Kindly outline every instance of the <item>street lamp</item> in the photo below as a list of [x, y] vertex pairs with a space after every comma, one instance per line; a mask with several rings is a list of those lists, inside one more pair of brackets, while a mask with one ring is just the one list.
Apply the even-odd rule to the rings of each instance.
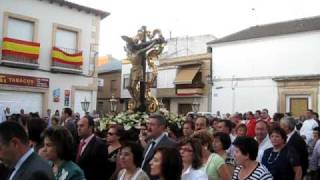
[[163, 102], [163, 101], [162, 97], [159, 102], [159, 107], [160, 109], [165, 108], [165, 106]]
[[117, 103], [118, 101], [114, 96], [113, 94], [110, 100], [109, 99], [110, 103], [110, 108], [111, 112], [114, 112], [112, 113], [116, 112], [117, 108]]
[[86, 97], [85, 100], [82, 102], [81, 103], [82, 110], [86, 113], [87, 113], [89, 108], [90, 102], [86, 100]]
[[192, 104], [192, 111], [194, 112], [198, 112], [199, 110], [200, 103], [197, 101], [197, 98], [194, 98], [194, 100]]

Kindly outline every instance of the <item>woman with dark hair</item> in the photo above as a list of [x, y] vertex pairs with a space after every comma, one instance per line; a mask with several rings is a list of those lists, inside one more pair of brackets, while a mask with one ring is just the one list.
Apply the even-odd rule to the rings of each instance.
[[65, 128], [61, 127], [51, 128], [46, 129], [43, 133], [44, 141], [43, 153], [45, 153], [47, 159], [52, 161], [52, 167], [56, 180], [84, 180], [85, 177], [83, 172], [78, 165], [72, 162], [74, 149], [72, 136], [70, 132]]
[[202, 164], [203, 166], [202, 159], [202, 148], [200, 140], [195, 138], [187, 138], [180, 143], [180, 154], [182, 158], [183, 165], [183, 169], [181, 179], [184, 180], [195, 180], [193, 179], [202, 180], [208, 180], [208, 176], [205, 172], [201, 170]]
[[182, 133], [181, 134], [181, 130], [176, 123], [169, 123], [168, 127], [167, 128], [168, 132], [168, 136], [172, 139], [176, 141], [179, 141], [180, 138]]
[[275, 114], [274, 112], [273, 118], [273, 122], [280, 122], [280, 120], [285, 116], [283, 115], [285, 114], [281, 113], [276, 112]]
[[38, 153], [38, 152], [43, 145], [43, 143], [41, 137], [41, 133], [45, 130], [46, 126], [46, 124], [44, 120], [40, 118], [33, 117], [29, 117], [29, 118], [27, 121], [27, 130], [29, 138], [30, 144], [29, 142], [30, 146], [34, 149], [34, 151]]
[[202, 170], [208, 175], [208, 179], [211, 180], [221, 180], [219, 179], [226, 180], [230, 180], [231, 178], [231, 174], [229, 171], [228, 167], [225, 163], [224, 159], [219, 155], [215, 153], [211, 153], [213, 152], [212, 142], [212, 139], [209, 133], [205, 131], [201, 131], [194, 134], [192, 137], [200, 140], [202, 149], [202, 161], [203, 165], [201, 169]]
[[109, 179], [113, 174], [117, 174], [118, 172], [116, 171], [117, 167], [117, 157], [119, 152], [121, 148], [121, 144], [120, 141], [121, 141], [123, 136], [124, 136], [125, 131], [123, 127], [119, 125], [111, 125], [108, 130], [106, 137], [106, 141], [108, 146], [107, 148], [108, 154], [107, 156], [108, 160], [108, 169], [106, 170], [108, 175], [107, 176]]
[[180, 180], [181, 178], [182, 168], [183, 168], [181, 156], [177, 149], [173, 148], [161, 147], [156, 150], [152, 160], [150, 162], [150, 174], [153, 176], [157, 176], [161, 180]]
[[286, 146], [286, 138], [287, 140], [286, 132], [282, 129], [278, 127], [275, 128], [270, 131], [270, 139], [273, 146], [273, 147], [265, 150], [262, 159], [262, 164], [266, 166], [276, 180], [301, 180], [302, 178], [302, 169], [300, 160], [298, 154], [295, 149], [290, 147], [291, 146]]
[[272, 176], [266, 167], [256, 161], [256, 158], [258, 154], [258, 143], [254, 139], [250, 137], [243, 136], [241, 137], [236, 138], [233, 144], [235, 148], [235, 158], [238, 166], [235, 169], [232, 178], [232, 180], [241, 180], [245, 179], [249, 180], [253, 179], [262, 180], [273, 180]]
[[225, 162], [228, 166], [230, 170], [230, 172], [234, 172], [233, 171], [235, 164], [234, 160], [231, 154], [227, 152], [231, 145], [231, 139], [229, 135], [225, 133], [221, 132], [218, 132], [213, 135], [213, 142], [212, 140], [213, 148], [214, 152], [221, 156], [225, 161]]
[[143, 150], [142, 146], [134, 142], [127, 142], [123, 143], [121, 148], [120, 150], [119, 159], [120, 167], [123, 169], [119, 172], [118, 176], [118, 180], [149, 180], [149, 178], [147, 174], [140, 168], [143, 158]]

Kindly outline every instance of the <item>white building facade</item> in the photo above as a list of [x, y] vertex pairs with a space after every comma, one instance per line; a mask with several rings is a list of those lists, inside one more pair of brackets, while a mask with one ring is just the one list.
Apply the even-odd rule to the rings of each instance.
[[209, 105], [210, 101], [209, 92], [209, 88], [207, 78], [210, 73], [211, 54], [207, 52], [207, 48], [206, 43], [215, 39], [214, 35], [200, 35], [198, 36], [192, 36], [172, 38], [168, 40], [166, 50], [160, 58], [159, 61], [159, 68], [157, 88], [157, 96], [163, 103], [167, 109], [176, 114], [184, 115], [189, 112], [195, 111], [202, 112], [206, 112], [210, 111]]
[[264, 108], [267, 108], [271, 114], [275, 112], [290, 112], [295, 116], [301, 116], [308, 108], [318, 112], [319, 104], [319, 87], [320, 71], [318, 67], [320, 66], [319, 55], [320, 50], [318, 45], [320, 38], [320, 17], [313, 17], [311, 18], [252, 27], [223, 38], [208, 43], [208, 46], [212, 48], [213, 87], [212, 88], [212, 112], [228, 113], [252, 111]]
[[0, 0], [0, 21], [3, 25], [0, 29], [1, 58], [0, 63], [0, 104], [11, 108], [12, 113], [18, 113], [20, 109], [24, 109], [26, 113], [31, 112], [39, 112], [40, 115], [44, 115], [46, 109], [57, 110], [61, 111], [65, 107], [70, 107], [83, 116], [83, 112], [80, 102], [86, 100], [90, 102], [89, 110], [90, 112], [96, 108], [97, 91], [97, 82], [96, 59], [98, 56], [98, 51], [100, 20], [109, 15], [109, 13], [87, 7], [82, 6], [66, 1], [12, 0]]

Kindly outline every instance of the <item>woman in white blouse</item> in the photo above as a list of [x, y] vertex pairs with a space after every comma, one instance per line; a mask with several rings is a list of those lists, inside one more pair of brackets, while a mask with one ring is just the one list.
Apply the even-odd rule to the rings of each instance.
[[120, 160], [120, 165], [123, 169], [119, 172], [118, 176], [118, 180], [149, 180], [148, 176], [140, 167], [143, 157], [143, 148], [139, 144], [132, 142], [125, 142], [121, 148], [119, 162]]
[[195, 180], [193, 179], [202, 180], [208, 180], [208, 177], [205, 172], [200, 169], [202, 166], [202, 148], [201, 144], [199, 140], [194, 138], [190, 138], [183, 140], [180, 145], [180, 152], [182, 159], [183, 164], [183, 168], [181, 180]]

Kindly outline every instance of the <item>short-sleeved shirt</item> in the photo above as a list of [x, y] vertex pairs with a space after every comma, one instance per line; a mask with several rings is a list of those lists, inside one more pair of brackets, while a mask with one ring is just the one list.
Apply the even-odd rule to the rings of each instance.
[[[273, 180], [273, 178], [271, 174], [265, 166], [264, 166], [260, 163], [259, 162], [256, 168], [255, 168], [249, 176], [244, 179], [247, 180]], [[239, 176], [242, 166], [237, 166], [234, 171], [232, 178], [232, 180], [239, 180]]]
[[274, 152], [272, 147], [266, 150], [265, 151], [262, 160], [262, 164], [267, 167], [270, 172], [274, 178], [274, 179], [281, 180], [293, 180], [294, 178], [294, 172], [293, 168], [297, 166], [301, 166], [300, 160], [298, 155], [294, 148], [293, 148], [286, 146], [279, 152]]
[[208, 175], [209, 179], [210, 180], [220, 180], [220, 177], [218, 171], [221, 166], [225, 164], [225, 162], [223, 158], [217, 154], [216, 153], [212, 153], [209, 157], [207, 163], [200, 169], [202, 170]]

